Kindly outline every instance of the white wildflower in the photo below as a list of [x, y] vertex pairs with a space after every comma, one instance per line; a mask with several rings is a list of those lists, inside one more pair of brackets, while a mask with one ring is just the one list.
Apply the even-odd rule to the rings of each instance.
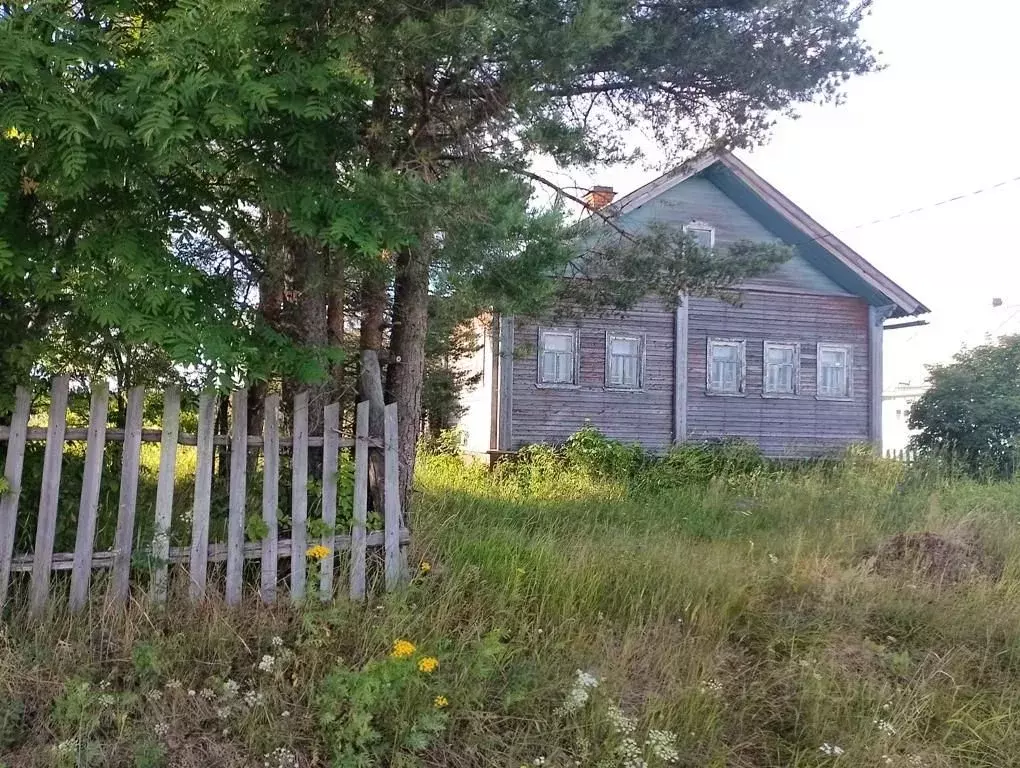
[[545, 756], [538, 756], [533, 761], [533, 766], [543, 766], [546, 764], [546, 760]]
[[253, 690], [250, 690], [245, 693], [243, 698], [245, 705], [253, 708], [262, 705], [264, 701], [263, 695]]
[[263, 764], [264, 768], [298, 768], [299, 764], [297, 755], [285, 747], [280, 747], [264, 755], [264, 760]]
[[186, 694], [190, 697], [195, 697], [197, 692], [193, 689], [189, 689]]
[[568, 714], [580, 710], [589, 700], [591, 690], [598, 687], [600, 681], [595, 675], [577, 669], [574, 683], [567, 695], [564, 702], [558, 709], [559, 714]]
[[280, 713], [281, 718], [289, 718], [291, 714], [289, 710], [285, 710]]
[[676, 734], [670, 731], [652, 729], [648, 732], [646, 741], [647, 745], [658, 759], [666, 763], [671, 763], [678, 762], [680, 757], [679, 752], [676, 747]]
[[844, 754], [844, 749], [837, 745], [826, 742], [818, 749], [825, 755], [833, 757], [838, 757]]
[[174, 678], [166, 682], [164, 687], [168, 690], [178, 690], [182, 688], [182, 684], [180, 680]]
[[888, 735], [896, 735], [896, 729], [887, 721], [883, 719], [875, 719], [874, 723], [880, 731]]
[[223, 684], [223, 696], [229, 698], [236, 696], [240, 689], [240, 684], [230, 678]]
[[156, 702], [162, 699], [162, 692], [157, 689], [153, 689], [146, 693], [146, 697], [149, 701]]
[[216, 714], [219, 719], [224, 720], [229, 719], [231, 712], [231, 708], [226, 706], [216, 708]]
[[702, 682], [699, 691], [703, 694], [717, 694], [721, 692], [723, 688], [722, 684], [717, 680], [712, 679]]
[[281, 636], [274, 636], [271, 640], [271, 646], [278, 649], [284, 647], [284, 642]]
[[77, 738], [72, 737], [57, 744], [56, 749], [61, 755], [68, 756], [74, 755], [78, 751], [79, 745]]
[[621, 759], [623, 768], [646, 768], [647, 764], [643, 756], [643, 751], [640, 746], [634, 738], [628, 736], [622, 740], [617, 748], [617, 753]]
[[892, 765], [893, 763], [893, 758], [888, 755], [883, 754], [882, 757], [884, 764], [888, 765]]
[[111, 686], [111, 680], [102, 680], [99, 685], [99, 689], [103, 691], [108, 690]]
[[203, 699], [210, 700], [214, 699], [216, 695], [212, 689], [208, 688], [204, 688], [200, 691], [200, 695]]
[[267, 654], [263, 655], [258, 665], [258, 669], [263, 672], [269, 673], [273, 671], [276, 659], [271, 655]]
[[774, 554], [769, 552], [768, 557], [769, 561], [773, 564], [777, 564], [779, 562], [779, 558]]
[[636, 719], [626, 716], [618, 706], [612, 704], [607, 708], [606, 713], [611, 725], [617, 733], [627, 736], [634, 734], [637, 727], [637, 723]]
[[104, 693], [99, 696], [98, 699], [99, 704], [104, 707], [112, 707], [116, 703], [116, 699], [113, 695]]
[[161, 738], [165, 738], [169, 735], [170, 729], [169, 723], [163, 722], [159, 722], [154, 727], [154, 732], [157, 736]]

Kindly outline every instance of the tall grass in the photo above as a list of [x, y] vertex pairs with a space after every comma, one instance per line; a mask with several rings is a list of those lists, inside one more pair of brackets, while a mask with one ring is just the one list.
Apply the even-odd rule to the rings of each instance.
[[[404, 743], [401, 727], [423, 715], [428, 702], [410, 689], [369, 706], [388, 751], [364, 765], [519, 766], [543, 759], [546, 766], [626, 764], [606, 717], [611, 703], [639, 720], [638, 734], [652, 728], [674, 732], [680, 766], [1008, 766], [1020, 761], [1020, 483], [978, 483], [857, 455], [821, 466], [784, 468], [738, 456], [674, 456], [670, 465], [620, 453], [608, 464], [576, 447], [573, 456], [539, 450], [526, 461], [491, 471], [446, 455], [422, 459], [413, 521], [415, 580], [408, 590], [368, 605], [231, 610], [217, 605], [160, 613], [139, 602], [126, 615], [95, 608], [79, 620], [57, 612], [41, 625], [14, 620], [0, 638], [0, 701], [17, 702], [0, 711], [0, 760], [15, 768], [69, 764], [56, 745], [76, 737], [83, 766], [260, 765], [282, 747], [301, 765], [345, 766], [336, 743], [355, 743], [349, 731], [352, 689], [335, 683], [354, 673], [371, 682], [395, 638], [408, 638], [441, 661], [427, 688], [449, 701], [441, 734], [412, 749]], [[972, 576], [951, 582], [917, 562], [882, 563], [884, 544], [898, 533], [925, 531], [968, 546], [981, 556]], [[220, 721], [213, 702], [186, 691], [219, 690], [228, 677], [262, 694], [262, 703]], [[98, 694], [76, 709], [69, 681], [107, 682], [118, 697], [109, 715], [98, 713]], [[580, 668], [601, 680], [589, 703], [566, 715], [562, 706]], [[258, 672], [276, 634], [293, 654], [277, 676]]]

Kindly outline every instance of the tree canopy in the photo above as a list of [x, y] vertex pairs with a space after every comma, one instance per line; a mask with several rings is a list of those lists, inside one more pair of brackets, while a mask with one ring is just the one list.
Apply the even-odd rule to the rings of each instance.
[[1017, 470], [1020, 453], [1020, 336], [1009, 336], [996, 343], [958, 352], [950, 364], [935, 366], [930, 369], [930, 387], [911, 407], [908, 426], [922, 431], [912, 439], [913, 446], [933, 454], [961, 461], [971, 472], [1011, 474]]

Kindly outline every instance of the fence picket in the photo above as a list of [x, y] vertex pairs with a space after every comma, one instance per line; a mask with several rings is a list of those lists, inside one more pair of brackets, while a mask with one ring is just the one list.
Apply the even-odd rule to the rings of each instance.
[[154, 531], [151, 552], [153, 562], [152, 581], [152, 592], [155, 603], [160, 604], [166, 601], [168, 584], [168, 560], [172, 519], [173, 497], [176, 480], [177, 442], [180, 418], [180, 390], [171, 386], [164, 394], [164, 406], [155, 509]]
[[228, 551], [225, 598], [228, 605], [237, 605], [241, 601], [243, 581], [243, 557], [246, 497], [247, 449], [247, 390], [241, 389], [231, 394], [231, 446], [229, 487], [228, 538]]
[[23, 387], [18, 387], [16, 391], [15, 407], [12, 417], [5, 464], [4, 474], [9, 486], [7, 492], [0, 496], [0, 614], [5, 606], [10, 576], [24, 462], [24, 454], [32, 399], [29, 391]]
[[291, 581], [291, 596], [294, 601], [302, 599], [305, 595], [307, 531], [307, 489], [308, 467], [308, 392], [302, 392], [294, 397], [293, 428], [292, 484]]
[[278, 550], [279, 463], [279, 395], [273, 394], [265, 399], [263, 485], [262, 516], [267, 530], [262, 542], [261, 573], [261, 598], [268, 603], [275, 601], [277, 584]]
[[320, 562], [320, 599], [325, 602], [332, 599], [335, 558], [334, 545], [337, 510], [337, 493], [339, 446], [339, 404], [333, 403], [324, 408], [322, 480], [322, 517], [324, 532], [321, 543], [330, 553]]
[[209, 547], [209, 525], [213, 463], [215, 416], [215, 398], [213, 393], [205, 392], [200, 396], [198, 422], [196, 474], [195, 480], [189, 572], [189, 594], [192, 600], [204, 600], [206, 589]]
[[350, 586], [350, 598], [359, 601], [364, 600], [366, 593], [366, 545], [367, 525], [369, 426], [369, 402], [360, 402], [356, 409], [356, 432], [354, 454], [354, 492], [351, 539]]
[[398, 438], [397, 405], [393, 403], [385, 406], [384, 431], [384, 467], [385, 481], [384, 504], [385, 576], [386, 590], [390, 591], [398, 587], [402, 579], [401, 554], [399, 537], [401, 522], [401, 515], [398, 476], [399, 458], [397, 442]]
[[69, 378], [65, 375], [54, 378], [51, 388], [51, 398], [48, 420], [48, 433], [44, 457], [42, 487], [40, 496], [34, 552], [34, 558], [30, 590], [30, 610], [33, 615], [39, 615], [45, 607], [48, 596], [56, 528], [60, 479], [62, 467], [64, 433], [66, 422]]
[[106, 382], [95, 382], [92, 386], [87, 444], [77, 526], [74, 560], [71, 579], [69, 608], [73, 611], [80, 610], [87, 602], [91, 576], [92, 564], [105, 445], [109, 399], [109, 389]]
[[144, 398], [144, 390], [141, 386], [131, 389], [128, 394], [122, 461], [118, 519], [115, 535], [113, 569], [110, 594], [111, 603], [125, 603], [130, 595], [130, 573], [134, 536], [134, 527], [139, 479], [141, 436]]

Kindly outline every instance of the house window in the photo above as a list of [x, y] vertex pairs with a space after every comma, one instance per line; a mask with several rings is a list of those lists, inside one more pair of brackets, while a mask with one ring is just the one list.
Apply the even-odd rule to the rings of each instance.
[[851, 377], [852, 349], [849, 345], [827, 344], [823, 343], [818, 345], [817, 352], [817, 397], [824, 399], [847, 399], [851, 397]]
[[796, 395], [799, 390], [799, 345], [794, 343], [764, 341], [763, 346], [763, 396], [789, 396]]
[[707, 390], [709, 394], [728, 395], [740, 395], [744, 393], [745, 363], [745, 341], [738, 340], [709, 339], [707, 347]]
[[606, 350], [606, 388], [636, 390], [641, 389], [643, 384], [644, 340], [643, 336], [607, 333]]
[[578, 334], [576, 330], [541, 329], [539, 333], [538, 380], [539, 385], [562, 386], [572, 386], [577, 384], [578, 362]]
[[714, 247], [715, 243], [715, 228], [703, 222], [698, 221], [694, 221], [684, 226], [684, 232], [690, 235], [699, 246], [703, 248], [710, 249]]

